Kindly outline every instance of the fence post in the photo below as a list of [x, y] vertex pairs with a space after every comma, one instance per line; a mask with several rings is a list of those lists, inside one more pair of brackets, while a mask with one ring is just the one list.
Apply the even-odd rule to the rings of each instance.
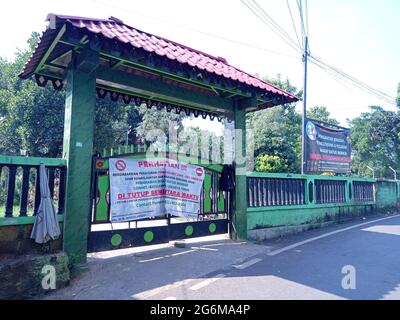
[[[353, 184], [352, 179], [348, 179], [346, 180], [345, 189], [345, 202], [348, 203], [353, 203], [354, 195]], [[351, 192], [350, 191], [351, 188]], [[350, 195], [351, 194], [351, 197]]]
[[316, 193], [317, 195], [316, 189], [317, 191], [316, 184], [316, 180], [313, 176], [308, 182], [308, 203], [311, 204], [316, 204]]
[[28, 166], [24, 166], [23, 169], [23, 175], [21, 191], [20, 206], [20, 216], [26, 216], [27, 214], [28, 195], [29, 191], [29, 179], [30, 167]]
[[16, 173], [17, 167], [13, 165], [9, 165], [8, 167], [9, 169], [8, 173], [7, 192], [6, 205], [5, 216], [8, 217], [12, 217], [13, 215], [13, 208], [15, 189], [16, 177]]

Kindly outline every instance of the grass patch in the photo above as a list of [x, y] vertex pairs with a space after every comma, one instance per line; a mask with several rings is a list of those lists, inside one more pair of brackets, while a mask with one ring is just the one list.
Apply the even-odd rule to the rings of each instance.
[[[19, 217], [20, 212], [20, 208], [19, 205], [14, 205], [13, 208], [13, 217]], [[5, 205], [0, 205], [0, 218], [6, 217], [5, 216]], [[33, 214], [33, 209], [31, 208], [27, 208], [27, 216], [32, 216]]]

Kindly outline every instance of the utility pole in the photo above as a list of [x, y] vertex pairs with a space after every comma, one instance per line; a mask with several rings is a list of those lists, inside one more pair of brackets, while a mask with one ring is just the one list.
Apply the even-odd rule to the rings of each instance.
[[375, 177], [375, 172], [374, 168], [370, 167], [371, 166], [366, 165], [367, 168], [371, 170], [373, 175], [373, 180]]
[[129, 134], [130, 134], [132, 130], [132, 126], [129, 126], [126, 132], [125, 150], [126, 153], [128, 153], [129, 143]]
[[397, 180], [397, 173], [395, 169], [393, 169], [390, 165], [389, 168], [392, 172], [393, 170], [394, 176], [394, 180]]
[[303, 100], [302, 125], [302, 160], [301, 173], [304, 174], [306, 170], [306, 156], [305, 152], [306, 146], [305, 138], [306, 134], [306, 120], [307, 98], [307, 73], [308, 51], [308, 37], [309, 36], [305, 35], [304, 40], [304, 51], [303, 55], [304, 69], [304, 79]]

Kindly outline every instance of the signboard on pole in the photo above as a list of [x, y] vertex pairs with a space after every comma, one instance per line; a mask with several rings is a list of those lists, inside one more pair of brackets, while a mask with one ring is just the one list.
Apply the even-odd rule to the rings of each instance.
[[306, 172], [319, 173], [325, 172], [344, 173], [349, 173], [351, 169], [351, 148], [349, 136], [350, 136], [350, 130], [342, 127], [330, 128], [322, 124], [318, 121], [310, 119], [306, 119], [305, 130], [305, 148]]
[[136, 220], [161, 215], [168, 213], [172, 215], [186, 217], [196, 217], [200, 211], [200, 198], [204, 177], [204, 169], [200, 166], [182, 163], [172, 159], [160, 158], [137, 159], [121, 158], [111, 158], [109, 162], [110, 184], [110, 218], [112, 222], [119, 222]]

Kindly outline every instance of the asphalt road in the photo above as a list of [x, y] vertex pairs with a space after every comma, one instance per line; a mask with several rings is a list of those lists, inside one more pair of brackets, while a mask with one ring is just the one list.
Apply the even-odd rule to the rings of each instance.
[[185, 299], [206, 300], [233, 299], [384, 299], [400, 299], [400, 216], [377, 216], [363, 220], [358, 220], [348, 224], [306, 232], [301, 234], [259, 244], [243, 243], [236, 243], [226, 239], [214, 239], [199, 243], [189, 243], [185, 249], [175, 248], [171, 246], [156, 248], [150, 251], [118, 253], [101, 253], [90, 257], [89, 271], [73, 282], [71, 286], [48, 295], [46, 299], [149, 299], [160, 300], [164, 299], [177, 300]]

